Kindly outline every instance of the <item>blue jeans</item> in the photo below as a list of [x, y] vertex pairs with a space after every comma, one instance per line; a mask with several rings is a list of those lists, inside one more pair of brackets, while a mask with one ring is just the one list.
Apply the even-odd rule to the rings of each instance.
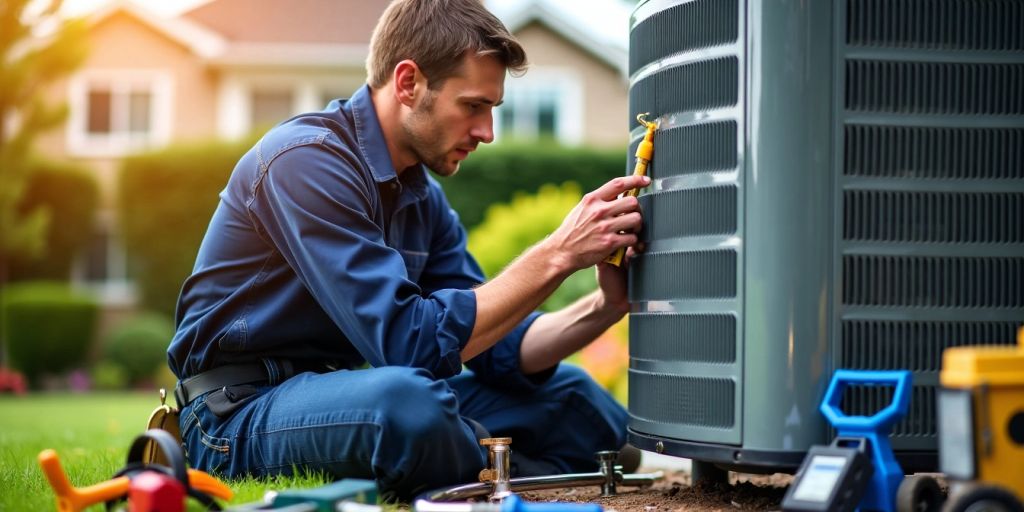
[[181, 411], [181, 432], [190, 464], [195, 468], [229, 477], [291, 475], [297, 470], [323, 472], [334, 478], [374, 478], [384, 496], [406, 500], [421, 492], [453, 484], [474, 482], [487, 460], [486, 449], [478, 444], [479, 436], [513, 437], [513, 474], [519, 476], [596, 470], [595, 451], [620, 448], [625, 442], [627, 412], [581, 369], [562, 363], [551, 378], [535, 392], [517, 393], [499, 390], [480, 383], [469, 370], [447, 380], [434, 380], [426, 370], [396, 367], [300, 374], [275, 386], [261, 386], [253, 399], [225, 419], [219, 418], [208, 409], [204, 394]]

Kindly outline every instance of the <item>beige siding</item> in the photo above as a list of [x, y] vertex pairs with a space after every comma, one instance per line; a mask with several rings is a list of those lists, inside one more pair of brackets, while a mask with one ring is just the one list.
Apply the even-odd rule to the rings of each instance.
[[[131, 16], [122, 12], [113, 14], [92, 28], [89, 35], [89, 55], [77, 73], [135, 70], [164, 72], [172, 79], [170, 135], [171, 140], [200, 139], [213, 136], [215, 127], [215, 76], [199, 59], [186, 48]], [[109, 207], [113, 204], [118, 160], [110, 158], [76, 158], [68, 153], [67, 129], [61, 128], [39, 138], [37, 146], [40, 152], [55, 158], [71, 158], [85, 163], [95, 170], [100, 181], [104, 206]], [[51, 93], [62, 101], [68, 101], [69, 84], [64, 82], [55, 85]]]
[[586, 51], [538, 23], [530, 23], [515, 33], [526, 50], [531, 66], [555, 67], [559, 66], [570, 67], [579, 75], [584, 86], [583, 115], [583, 143], [598, 146], [623, 146], [627, 143], [629, 126], [627, 126], [628, 107], [626, 79], [616, 70]]

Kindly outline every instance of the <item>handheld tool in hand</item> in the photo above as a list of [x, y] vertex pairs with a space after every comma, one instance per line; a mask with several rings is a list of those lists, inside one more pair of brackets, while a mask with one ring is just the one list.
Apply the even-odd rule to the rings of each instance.
[[[658, 122], [646, 121], [645, 117], [650, 113], [637, 114], [637, 120], [647, 129], [644, 137], [638, 145], [635, 155], [636, 159], [633, 174], [635, 176], [645, 176], [649, 164], [652, 158], [653, 152], [653, 141], [654, 133], [658, 127]], [[615, 266], [621, 266], [625, 257], [626, 248], [620, 248], [607, 257], [604, 261]], [[623, 194], [635, 197], [639, 194], [639, 189], [631, 189]]]

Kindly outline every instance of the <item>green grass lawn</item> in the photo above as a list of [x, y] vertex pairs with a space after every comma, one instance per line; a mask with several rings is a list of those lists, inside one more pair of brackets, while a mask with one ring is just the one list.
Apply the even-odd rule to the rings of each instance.
[[[32, 394], [19, 397], [0, 394], [0, 511], [34, 511], [55, 510], [54, 495], [39, 467], [37, 456], [45, 448], [57, 450], [63, 468], [72, 484], [77, 487], [85, 487], [108, 479], [123, 466], [132, 440], [144, 430], [150, 413], [159, 403], [157, 392], [146, 393]], [[323, 477], [313, 476], [267, 480], [245, 479], [226, 482], [236, 494], [231, 505], [261, 500], [265, 491], [273, 489], [318, 487], [324, 483]], [[101, 503], [88, 510], [105, 510]]]

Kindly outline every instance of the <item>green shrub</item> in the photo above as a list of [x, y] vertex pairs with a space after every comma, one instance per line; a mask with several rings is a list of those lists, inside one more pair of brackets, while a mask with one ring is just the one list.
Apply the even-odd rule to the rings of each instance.
[[470, 230], [483, 220], [488, 207], [492, 204], [510, 202], [517, 192], [531, 193], [547, 183], [557, 184], [572, 181], [578, 184], [584, 192], [592, 190], [609, 180], [626, 173], [626, 148], [600, 149], [584, 147], [562, 147], [547, 140], [534, 143], [516, 142], [482, 146], [463, 163], [457, 176], [439, 180], [452, 206], [459, 214], [461, 221]]
[[218, 197], [238, 159], [253, 145], [253, 139], [234, 143], [214, 142], [197, 145], [172, 146], [159, 151], [131, 157], [123, 160], [119, 182], [119, 216], [126, 249], [132, 260], [143, 307], [173, 316], [177, 296], [183, 282], [191, 272], [200, 243], [218, 201]]
[[40, 257], [32, 259], [13, 259], [9, 273], [11, 281], [45, 280], [69, 280], [73, 259], [89, 241], [98, 201], [98, 183], [85, 167], [46, 160], [37, 160], [32, 163], [32, 168], [25, 192], [18, 207], [21, 211], [28, 212], [38, 207], [44, 207], [50, 214], [46, 237], [46, 248]]
[[122, 390], [129, 387], [129, 379], [125, 370], [122, 366], [116, 363], [108, 361], [100, 361], [91, 368], [90, 375], [94, 389], [107, 391], [116, 390]]
[[[582, 196], [579, 186], [571, 181], [561, 185], [543, 185], [534, 196], [518, 192], [509, 204], [493, 204], [487, 211], [484, 221], [469, 233], [468, 247], [488, 277], [493, 277], [522, 252], [545, 237], [558, 228], [564, 218], [580, 200]], [[597, 288], [593, 270], [587, 269], [571, 275], [540, 308], [546, 311], [552, 311], [561, 308]]]
[[98, 311], [98, 304], [92, 297], [73, 292], [65, 283], [45, 282], [23, 282], [9, 285], [3, 289], [3, 298], [1, 306], [5, 309], [3, 316], [6, 320], [5, 333], [11, 365], [24, 373], [31, 383], [37, 383], [44, 373], [56, 374], [67, 370], [83, 362], [92, 340]]
[[129, 384], [138, 384], [142, 381], [154, 377], [156, 372], [167, 361], [166, 350], [174, 331], [174, 326], [168, 318], [160, 314], [152, 313], [145, 313], [126, 320], [116, 327], [104, 344], [103, 349], [104, 360], [119, 365], [124, 371]]

